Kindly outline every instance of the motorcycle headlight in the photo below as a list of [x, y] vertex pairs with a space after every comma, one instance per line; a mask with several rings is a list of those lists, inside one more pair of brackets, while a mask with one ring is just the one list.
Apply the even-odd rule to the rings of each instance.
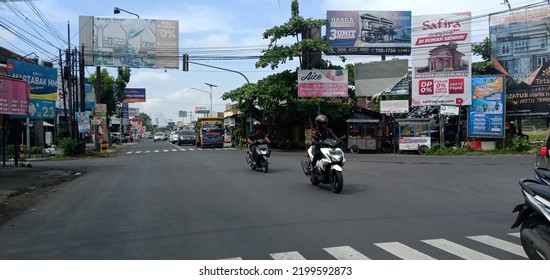
[[344, 155], [342, 151], [336, 150], [331, 150], [329, 154], [330, 154], [331, 160], [334, 162], [338, 162], [342, 161]]

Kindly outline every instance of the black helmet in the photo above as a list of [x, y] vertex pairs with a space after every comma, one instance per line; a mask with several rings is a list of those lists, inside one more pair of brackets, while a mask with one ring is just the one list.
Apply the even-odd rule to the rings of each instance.
[[328, 125], [328, 119], [325, 115], [319, 114], [315, 119], [315, 124], [320, 128], [326, 128]]
[[260, 123], [260, 122], [256, 120], [256, 121], [253, 122], [253, 128], [255, 129], [259, 129], [261, 124]]

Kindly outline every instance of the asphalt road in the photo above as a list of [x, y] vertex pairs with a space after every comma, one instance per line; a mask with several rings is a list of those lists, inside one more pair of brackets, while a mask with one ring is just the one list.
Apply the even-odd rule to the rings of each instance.
[[519, 178], [532, 176], [534, 156], [456, 157], [437, 157], [414, 155], [374, 154], [346, 154], [347, 162], [344, 168], [344, 188], [341, 194], [333, 194], [329, 188], [312, 186], [301, 171], [300, 160], [305, 157], [305, 152], [273, 152], [268, 174], [251, 170], [245, 163], [245, 151], [231, 148], [199, 150], [191, 146], [177, 146], [169, 143], [146, 140], [137, 144], [128, 146], [115, 157], [94, 159], [86, 169], [86, 175], [74, 180], [29, 211], [15, 218], [0, 228], [0, 259], [169, 259], [188, 260], [237, 258], [246, 260], [289, 259], [374, 259], [385, 260], [408, 259], [525, 259], [516, 230], [509, 229], [516, 216], [511, 211], [522, 199], [518, 182]]

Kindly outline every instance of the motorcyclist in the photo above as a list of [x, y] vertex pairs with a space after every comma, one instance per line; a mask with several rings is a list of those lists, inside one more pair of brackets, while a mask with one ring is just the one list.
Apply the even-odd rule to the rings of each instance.
[[257, 140], [265, 139], [266, 143], [270, 143], [270, 141], [265, 133], [261, 130], [261, 126], [260, 122], [256, 120], [256, 121], [253, 122], [253, 129], [249, 135], [248, 135], [247, 139], [249, 151], [253, 164], [255, 164], [256, 152], [255, 146], [257, 145]]
[[321, 158], [322, 155], [320, 149], [322, 145], [318, 142], [331, 138], [338, 140], [338, 137], [334, 133], [328, 126], [328, 119], [324, 114], [319, 114], [315, 119], [315, 123], [313, 128], [311, 132], [311, 138], [313, 157], [312, 161], [310, 164], [310, 171], [312, 171], [316, 165], [317, 161]]

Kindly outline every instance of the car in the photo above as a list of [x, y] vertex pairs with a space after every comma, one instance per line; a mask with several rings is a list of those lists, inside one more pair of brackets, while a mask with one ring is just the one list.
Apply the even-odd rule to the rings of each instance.
[[178, 145], [182, 145], [187, 144], [195, 146], [196, 142], [195, 132], [192, 130], [182, 130], [178, 131], [179, 138]]
[[153, 138], [154, 142], [160, 141], [164, 141], [166, 140], [165, 135], [165, 133], [161, 132], [155, 132], [155, 135], [154, 133]]
[[179, 139], [179, 136], [178, 131], [171, 131], [169, 136], [168, 139], [172, 144], [174, 144], [178, 143]]

